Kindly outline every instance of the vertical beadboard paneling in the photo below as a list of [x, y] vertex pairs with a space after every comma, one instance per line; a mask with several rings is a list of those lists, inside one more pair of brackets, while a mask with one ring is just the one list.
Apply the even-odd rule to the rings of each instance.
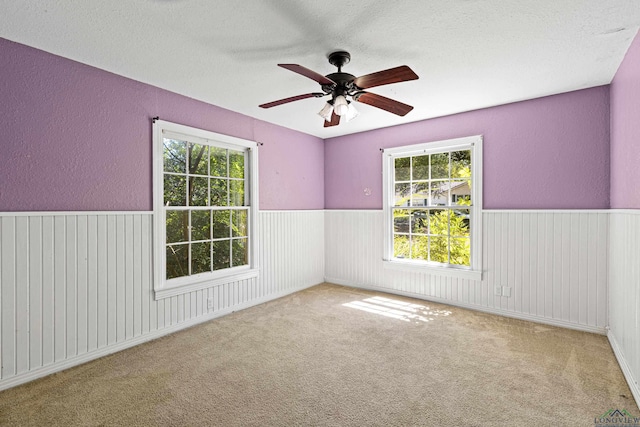
[[[161, 300], [154, 300], [152, 260], [153, 238], [152, 217], [151, 213], [49, 213], [3, 214], [0, 218], [0, 372], [0, 389], [14, 385], [211, 318], [320, 283], [324, 280], [324, 211], [268, 211], [259, 213], [259, 277], [195, 291]], [[207, 300], [211, 296], [214, 300], [213, 308], [208, 309]]]
[[66, 218], [62, 216], [56, 216], [54, 219], [54, 359], [57, 363], [66, 359], [66, 291], [66, 273], [65, 269], [66, 265], [66, 250], [65, 246], [66, 238]]
[[87, 299], [87, 263], [88, 259], [87, 246], [87, 241], [88, 223], [86, 215], [77, 216], [77, 271], [76, 275], [77, 281], [77, 337], [77, 354], [83, 354], [87, 352], [87, 328], [88, 324]]
[[42, 248], [42, 220], [39, 216], [34, 218], [28, 218], [29, 222], [29, 240], [28, 244], [29, 250], [28, 258], [36, 261], [29, 264], [29, 321], [29, 369], [36, 367], [42, 366], [42, 288], [43, 278], [42, 273], [43, 263], [41, 258]]
[[[117, 342], [117, 313], [116, 309], [117, 287], [117, 268], [112, 268], [107, 269], [107, 295], [106, 310], [107, 314], [106, 325], [106, 333], [107, 345], [111, 345]], [[107, 234], [106, 255], [109, 265], [114, 266], [116, 262], [118, 250], [116, 246], [117, 240], [117, 217], [112, 215], [107, 217]]]
[[151, 277], [152, 273], [151, 252], [151, 216], [141, 216], [140, 229], [140, 271], [141, 277], [140, 282], [141, 320], [141, 330], [140, 334], [143, 335], [151, 330], [151, 321], [150, 304], [153, 297]]
[[548, 254], [552, 273], [550, 281], [546, 283], [550, 291], [548, 294], [551, 300], [550, 309], [550, 317], [555, 318], [562, 314], [562, 296], [563, 274], [564, 270], [557, 267], [562, 264], [564, 255], [563, 249], [562, 228], [562, 215], [553, 213], [553, 220], [552, 231], [549, 237], [551, 244], [552, 251]]
[[[51, 365], [54, 361], [54, 321], [55, 317], [54, 308], [54, 283], [53, 279], [54, 261], [54, 217], [41, 217], [42, 225], [42, 250], [40, 256], [42, 267], [42, 303], [41, 307], [42, 315], [42, 339], [41, 343], [42, 359], [42, 366], [46, 366]], [[37, 262], [38, 256], [32, 257], [32, 268]], [[37, 368], [37, 366], [32, 366], [31, 369]]]
[[640, 269], [638, 262], [640, 255], [640, 211], [612, 211], [610, 215], [609, 276], [609, 337], [619, 362], [636, 400], [640, 403], [640, 326]]
[[15, 224], [15, 246], [16, 250], [15, 265], [15, 297], [16, 329], [16, 374], [20, 374], [26, 372], [29, 368], [29, 285], [29, 249], [28, 245], [29, 233], [28, 218], [24, 217], [17, 217]]
[[[267, 211], [259, 213], [259, 277], [201, 290], [157, 301], [153, 298], [152, 251], [152, 222], [150, 213], [101, 213], [5, 215], [0, 217], [0, 369], [0, 388], [59, 369], [141, 341], [214, 316], [321, 282], [324, 277], [337, 283], [382, 289], [520, 317], [591, 330], [602, 330], [607, 324], [607, 281], [612, 282], [609, 295], [611, 338], [626, 361], [627, 376], [640, 377], [640, 269], [636, 261], [640, 258], [640, 215], [624, 213], [608, 213], [581, 211], [487, 211], [483, 220], [483, 282], [385, 269], [382, 264], [383, 219], [381, 211]], [[512, 297], [494, 296], [495, 285], [512, 287]], [[213, 298], [213, 309], [207, 308], [207, 298]]]
[[1, 327], [0, 352], [1, 371], [2, 377], [12, 376], [16, 374], [16, 357], [15, 334], [16, 329], [15, 310], [16, 279], [15, 276], [15, 259], [16, 255], [15, 240], [15, 225], [16, 219], [13, 217], [5, 217], [0, 219], [1, 228], [0, 233], [1, 242], [0, 243], [0, 292], [0, 307], [1, 311], [0, 316]]
[[142, 218], [139, 216], [134, 216], [133, 219], [133, 295], [132, 299], [133, 321], [133, 336], [140, 336], [142, 331], [142, 303], [141, 299], [142, 291], [142, 269], [143, 267], [141, 263], [141, 241], [142, 235], [141, 230]]
[[[261, 284], [259, 289], [263, 289], [265, 293], [259, 292], [257, 298], [270, 293], [280, 293], [308, 286], [322, 282], [324, 278], [324, 211], [262, 211], [260, 215], [260, 256], [259, 265], [261, 269]], [[249, 287], [243, 289], [244, 295], [249, 295]]]
[[[384, 225], [382, 211], [325, 211], [325, 276], [327, 281], [407, 294], [538, 321], [581, 329], [604, 332], [607, 322], [606, 290], [607, 278], [601, 274], [608, 271], [607, 241], [608, 225], [608, 213], [599, 211], [485, 211], [483, 215], [483, 281], [447, 277], [442, 275], [391, 270], [383, 268], [382, 255]], [[495, 286], [511, 287], [511, 297], [496, 296], [494, 291]]]
[[107, 346], [108, 327], [107, 323], [108, 317], [108, 307], [106, 303], [108, 296], [107, 282], [108, 276], [108, 271], [113, 268], [108, 257], [106, 244], [108, 236], [108, 215], [98, 215], [97, 222], [97, 307], [98, 308], [97, 323], [98, 328], [97, 335], [97, 344], [98, 348], [103, 348]]
[[125, 271], [124, 295], [125, 305], [125, 339], [129, 339], [133, 337], [134, 333], [134, 266], [135, 262], [134, 253], [134, 236], [135, 232], [133, 224], [133, 215], [125, 215], [125, 266], [124, 264]]
[[609, 219], [608, 215], [601, 215], [600, 218], [605, 220], [598, 221], [597, 234], [594, 238], [597, 243], [596, 245], [598, 253], [596, 262], [597, 270], [597, 285], [596, 290], [597, 294], [595, 302], [597, 309], [597, 318], [596, 322], [599, 324], [608, 325], [608, 286], [600, 286], [601, 283], [608, 283], [609, 277]]
[[115, 291], [116, 297], [115, 306], [111, 309], [115, 310], [116, 316], [116, 322], [115, 341], [118, 342], [125, 339], [126, 319], [126, 301], [125, 297], [126, 287], [126, 276], [125, 263], [126, 265], [125, 238], [126, 234], [125, 229], [125, 216], [116, 216], [115, 238], [116, 244], [116, 263], [112, 266], [116, 273], [116, 287]]
[[532, 254], [532, 250], [531, 237], [530, 214], [524, 213], [522, 216], [521, 232], [522, 252], [522, 256], [518, 259], [521, 266], [520, 279], [522, 284], [521, 291], [517, 296], [519, 301], [518, 307], [519, 305], [521, 311], [530, 313], [534, 311], [531, 304], [532, 298], [532, 289], [530, 277]]
[[98, 348], [98, 254], [98, 219], [96, 215], [92, 215], [87, 217], [87, 250], [88, 254], [87, 265], [87, 309], [88, 313], [87, 328], [87, 350], [92, 351]]
[[[597, 270], [598, 248], [591, 245], [587, 247], [587, 268], [586, 273], [588, 286], [587, 287], [587, 306], [590, 307], [595, 304], [597, 304]], [[587, 310], [587, 323], [593, 323], [597, 322], [597, 312], [592, 310]], [[597, 229], [597, 218], [594, 216], [589, 216], [587, 220], [589, 230], [593, 230]]]
[[66, 316], [66, 329], [65, 333], [66, 339], [65, 345], [67, 358], [77, 355], [77, 320], [78, 302], [76, 297], [77, 293], [76, 273], [78, 264], [76, 247], [77, 239], [76, 216], [65, 216], [65, 246], [66, 252], [64, 256], [65, 262], [65, 279], [66, 284], [65, 289], [66, 296], [65, 300]]
[[589, 218], [581, 215], [579, 223], [578, 248], [579, 246], [578, 267], [578, 271], [579, 275], [577, 279], [577, 285], [579, 289], [579, 301], [577, 302], [578, 316], [579, 323], [587, 323], [589, 283], [588, 280], [588, 251], [589, 247], [588, 242], [589, 233], [588, 222]]

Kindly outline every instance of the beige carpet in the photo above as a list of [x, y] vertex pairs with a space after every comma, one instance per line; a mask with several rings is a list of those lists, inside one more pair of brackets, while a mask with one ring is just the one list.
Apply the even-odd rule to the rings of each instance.
[[306, 426], [594, 426], [594, 418], [615, 407], [640, 415], [605, 337], [500, 317], [418, 300], [330, 285], [320, 285], [272, 302], [257, 306], [4, 392], [0, 393], [0, 425], [48, 425]]

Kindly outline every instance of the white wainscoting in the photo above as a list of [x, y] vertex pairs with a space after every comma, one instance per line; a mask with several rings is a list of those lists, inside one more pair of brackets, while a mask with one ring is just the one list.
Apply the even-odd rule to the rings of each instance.
[[[264, 211], [259, 214], [260, 275], [256, 278], [222, 285], [156, 301], [153, 296], [152, 271], [152, 214], [148, 212], [46, 213], [1, 213], [0, 221], [0, 390], [52, 373], [228, 313], [273, 299], [322, 282], [324, 275], [324, 211]], [[214, 300], [214, 309], [207, 310], [207, 300], [211, 296]]]
[[[640, 227], [640, 215], [636, 213], [611, 213], [611, 236], [608, 211], [485, 211], [483, 222], [483, 281], [384, 269], [382, 263], [383, 211], [264, 211], [259, 213], [260, 275], [255, 279], [222, 285], [157, 301], [152, 296], [152, 213], [0, 213], [0, 389], [4, 389], [158, 337], [186, 327], [326, 281], [413, 296], [529, 320], [603, 333], [608, 324], [607, 281], [611, 280], [611, 330], [609, 336], [629, 382], [640, 376], [640, 286], [640, 245], [637, 238]], [[494, 296], [494, 286], [511, 286], [511, 297]], [[214, 298], [214, 308], [207, 311], [208, 297]], [[611, 237], [611, 265], [609, 269], [609, 241]]]
[[636, 402], [640, 403], [640, 387], [638, 383], [640, 379], [640, 211], [623, 211], [611, 210], [610, 215], [610, 263], [609, 286], [609, 328], [608, 336], [622, 370], [633, 393]]
[[[408, 272], [383, 268], [383, 211], [330, 210], [325, 212], [325, 281], [334, 283], [406, 295], [549, 324], [605, 334], [607, 323], [608, 233], [608, 211], [483, 211], [483, 281], [477, 281], [432, 274]], [[494, 286], [511, 286], [511, 297], [494, 295]]]

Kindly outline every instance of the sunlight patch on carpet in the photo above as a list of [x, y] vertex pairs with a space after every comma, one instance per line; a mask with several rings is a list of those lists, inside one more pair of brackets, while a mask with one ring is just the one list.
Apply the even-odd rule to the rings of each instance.
[[439, 316], [440, 318], [452, 315], [451, 311], [445, 310], [433, 309], [427, 306], [383, 297], [377, 296], [375, 297], [367, 298], [360, 301], [354, 301], [343, 304], [343, 306], [408, 322], [430, 322], [436, 320]]

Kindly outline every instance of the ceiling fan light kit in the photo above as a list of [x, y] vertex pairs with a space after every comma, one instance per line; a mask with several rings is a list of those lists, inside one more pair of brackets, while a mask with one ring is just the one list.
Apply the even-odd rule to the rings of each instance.
[[341, 117], [345, 117], [346, 122], [349, 122], [355, 118], [359, 115], [359, 113], [352, 103], [349, 103], [348, 106], [346, 113]]
[[326, 121], [330, 121], [334, 109], [332, 104], [328, 102], [327, 102], [322, 109], [318, 114]]
[[334, 103], [334, 111], [335, 111], [337, 115], [341, 116], [345, 115], [348, 109], [348, 105], [345, 96], [341, 95], [339, 95], [335, 98]]
[[342, 116], [348, 122], [358, 116], [358, 112], [353, 105], [353, 101], [367, 104], [400, 116], [406, 115], [413, 107], [383, 96], [368, 92], [363, 90], [372, 87], [418, 79], [417, 75], [406, 65], [401, 66], [358, 77], [342, 72], [342, 67], [350, 62], [351, 56], [347, 51], [335, 51], [328, 56], [329, 63], [337, 67], [339, 71], [324, 76], [297, 64], [277, 64], [281, 67], [302, 75], [319, 83], [323, 92], [314, 92], [287, 98], [260, 105], [261, 108], [268, 108], [303, 99], [314, 97], [332, 96], [318, 114], [324, 119], [324, 126], [328, 127], [338, 125]]

